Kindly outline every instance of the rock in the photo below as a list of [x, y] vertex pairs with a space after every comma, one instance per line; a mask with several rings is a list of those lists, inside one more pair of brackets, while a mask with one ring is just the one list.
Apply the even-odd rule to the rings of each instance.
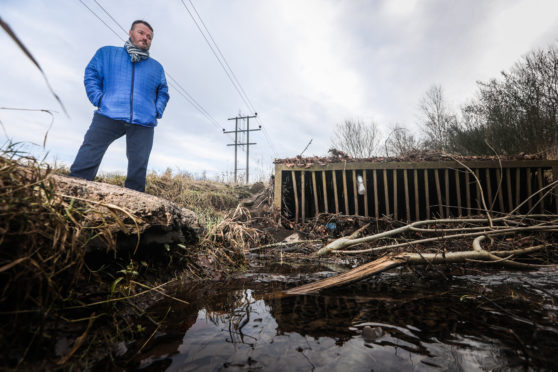
[[[114, 185], [84, 180], [76, 178], [57, 175], [52, 175], [57, 187], [57, 194], [84, 199], [95, 202], [114, 205], [127, 211], [137, 218], [139, 231], [141, 235], [140, 245], [179, 243], [191, 243], [197, 241], [198, 235], [201, 229], [197, 216], [193, 211], [181, 207], [165, 199]], [[135, 229], [127, 234], [134, 242], [136, 233]], [[117, 231], [123, 232], [115, 225]], [[93, 219], [101, 217], [92, 217]]]

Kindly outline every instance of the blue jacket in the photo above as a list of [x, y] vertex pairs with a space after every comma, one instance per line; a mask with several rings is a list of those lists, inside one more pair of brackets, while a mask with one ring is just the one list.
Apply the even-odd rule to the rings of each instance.
[[98, 113], [113, 119], [144, 126], [153, 127], [157, 125], [157, 118], [161, 118], [169, 98], [168, 89], [163, 68], [153, 57], [133, 64], [129, 55], [124, 47], [105, 46], [98, 50], [85, 69], [84, 83], [88, 97], [92, 104], [98, 107]]

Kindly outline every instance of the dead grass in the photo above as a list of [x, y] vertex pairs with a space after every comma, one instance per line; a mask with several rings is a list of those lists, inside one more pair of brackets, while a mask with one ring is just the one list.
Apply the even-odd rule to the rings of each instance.
[[[152, 275], [157, 275], [152, 262], [146, 263], [117, 255], [116, 231], [123, 229], [133, 230], [134, 217], [112, 206], [97, 202], [66, 197], [58, 193], [57, 186], [52, 177], [53, 169], [20, 151], [17, 145], [8, 144], [0, 148], [0, 360], [0, 368], [30, 368], [24, 363], [33, 358], [45, 361], [44, 351], [52, 347], [52, 336], [61, 329], [75, 328], [83, 332], [88, 348], [73, 349], [60, 361], [74, 363], [93, 349], [105, 350], [117, 339], [130, 336], [136, 325], [130, 321], [130, 315], [145, 316], [141, 311], [129, 306], [129, 302], [140, 289], [137, 285], [131, 285], [131, 279], [139, 280], [139, 272], [149, 265]], [[196, 250], [187, 250], [183, 247], [168, 247], [170, 263], [164, 267], [167, 276], [172, 275], [172, 267], [185, 269], [196, 257]], [[94, 321], [96, 332], [84, 332], [79, 325]], [[99, 261], [92, 265], [91, 254]]]
[[[146, 193], [161, 197], [178, 204], [185, 208], [192, 210], [198, 215], [201, 224], [205, 226], [209, 230], [212, 226], [221, 221], [230, 210], [236, 208], [241, 198], [251, 195], [244, 186], [235, 186], [224, 183], [207, 180], [197, 180], [190, 175], [184, 172], [173, 173], [170, 169], [168, 169], [160, 175], [154, 172], [147, 175], [146, 182]], [[96, 180], [120, 186], [124, 186], [125, 176], [117, 174], [111, 174], [99, 177]]]

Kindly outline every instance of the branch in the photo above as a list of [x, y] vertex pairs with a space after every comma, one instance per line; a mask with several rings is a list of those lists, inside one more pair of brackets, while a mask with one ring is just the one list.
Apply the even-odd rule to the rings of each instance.
[[[324, 255], [332, 251], [350, 247], [355, 245], [364, 243], [394, 235], [415, 229], [416, 227], [424, 225], [442, 223], [477, 223], [490, 222], [488, 223], [498, 222], [520, 217], [526, 217], [524, 216], [507, 216], [493, 219], [475, 219], [471, 218], [461, 219], [452, 218], [433, 220], [428, 220], [416, 221], [410, 224], [398, 228], [383, 232], [370, 236], [355, 239], [351, 236], [339, 238], [320, 249], [317, 253], [318, 256]], [[541, 215], [532, 215], [536, 217]], [[427, 240], [431, 242], [435, 240]], [[464, 235], [467, 236], [474, 236], [472, 235]], [[549, 216], [556, 216], [554, 215], [547, 215]]]

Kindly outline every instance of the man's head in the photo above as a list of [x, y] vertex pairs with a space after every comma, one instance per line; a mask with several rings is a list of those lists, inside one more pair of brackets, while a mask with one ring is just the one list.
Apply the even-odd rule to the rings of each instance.
[[149, 50], [153, 36], [153, 28], [145, 21], [141, 20], [137, 20], [132, 23], [132, 26], [129, 32], [130, 39], [133, 45], [141, 49]]

